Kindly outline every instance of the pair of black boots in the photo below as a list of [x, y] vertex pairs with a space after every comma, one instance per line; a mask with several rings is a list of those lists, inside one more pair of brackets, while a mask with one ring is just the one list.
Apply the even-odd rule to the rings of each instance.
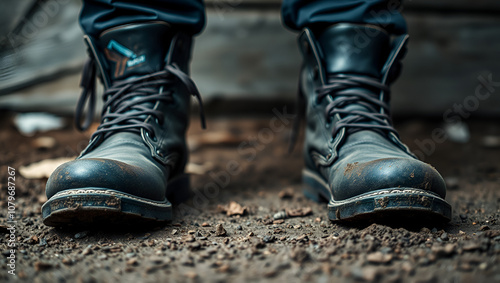
[[[93, 135], [88, 146], [77, 159], [60, 166], [47, 181], [46, 191], [48, 200], [42, 207], [44, 223], [49, 226], [156, 221], [163, 221], [172, 219], [172, 208], [170, 200], [188, 192], [189, 180], [184, 173], [188, 155], [185, 138], [188, 121], [191, 94], [201, 100], [198, 90], [188, 74], [192, 38], [174, 29], [163, 21], [120, 26], [103, 32], [99, 38], [85, 37], [91, 58], [86, 65], [82, 80], [83, 93], [79, 101], [76, 115], [78, 128], [86, 128], [90, 124], [95, 100], [96, 77], [100, 77], [105, 88], [101, 125]], [[304, 62], [300, 77], [299, 102], [305, 108], [306, 126], [306, 139], [304, 145], [305, 168], [303, 172], [303, 181], [307, 196], [317, 200], [324, 197], [328, 202], [330, 220], [352, 221], [398, 221], [402, 219], [424, 219], [445, 221], [451, 218], [451, 206], [444, 200], [446, 188], [443, 179], [433, 167], [418, 160], [399, 139], [389, 116], [389, 84], [397, 77], [407, 38], [403, 36], [392, 39], [381, 27], [351, 24], [337, 24], [320, 31], [304, 30], [298, 38]], [[80, 116], [88, 99], [90, 112], [84, 125], [80, 125]], [[361, 35], [365, 40], [359, 41]]]

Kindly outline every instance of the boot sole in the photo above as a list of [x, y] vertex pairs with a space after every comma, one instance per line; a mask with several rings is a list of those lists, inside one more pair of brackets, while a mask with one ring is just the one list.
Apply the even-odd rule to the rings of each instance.
[[[81, 225], [86, 226], [113, 225], [142, 225], [152, 225], [172, 220], [172, 205], [166, 198], [162, 201], [155, 201], [139, 197], [118, 191], [102, 188], [81, 188], [65, 190], [60, 192], [51, 197], [42, 207], [42, 211], [43, 223], [48, 226], [58, 227], [63, 226]], [[175, 202], [181, 202], [189, 197], [189, 175], [183, 175], [174, 179], [168, 184], [167, 197]]]
[[410, 220], [416, 225], [434, 223], [441, 223], [450, 221], [452, 212], [451, 206], [442, 198], [427, 191], [413, 188], [388, 188], [369, 192], [355, 197], [340, 201], [335, 201], [329, 189], [328, 185], [317, 173], [310, 170], [303, 169], [303, 178], [304, 194], [309, 198], [318, 202], [324, 200], [328, 201], [328, 216], [330, 220], [338, 222], [354, 222], [361, 223], [365, 222], [390, 223], [404, 223]]

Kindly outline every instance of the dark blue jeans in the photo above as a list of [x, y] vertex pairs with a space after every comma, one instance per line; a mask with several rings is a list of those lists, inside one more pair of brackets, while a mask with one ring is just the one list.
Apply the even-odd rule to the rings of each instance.
[[[202, 30], [205, 23], [205, 8], [202, 0], [85, 0], [80, 16], [80, 23], [85, 33], [90, 35], [97, 36], [104, 30], [119, 25], [138, 22], [158, 20], [168, 22], [189, 33], [196, 34]], [[282, 9], [282, 18], [285, 26], [296, 31], [305, 27], [316, 28], [342, 22], [376, 24], [395, 34], [406, 33], [406, 23], [400, 12], [400, 0], [283, 0]], [[217, 5], [234, 5], [234, 0], [221, 0]]]

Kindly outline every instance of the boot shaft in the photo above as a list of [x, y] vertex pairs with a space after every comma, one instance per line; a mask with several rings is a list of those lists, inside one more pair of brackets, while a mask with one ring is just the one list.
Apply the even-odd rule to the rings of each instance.
[[106, 88], [110, 87], [114, 82], [142, 76], [163, 70], [166, 65], [177, 65], [184, 73], [189, 74], [189, 64], [191, 53], [192, 37], [177, 31], [171, 27], [168, 23], [162, 22], [151, 22], [147, 23], [131, 24], [113, 28], [105, 31], [97, 38], [93, 38], [87, 34], [84, 38], [89, 50], [90, 56], [96, 61], [99, 69], [101, 80]]
[[314, 32], [306, 28], [299, 38], [299, 45], [304, 58], [304, 62], [300, 80], [300, 90], [306, 109], [306, 140], [304, 151], [306, 159], [306, 166], [313, 167], [318, 165], [329, 166], [337, 159], [340, 149], [345, 143], [356, 139], [360, 136], [357, 132], [362, 132], [362, 136], [368, 135], [377, 139], [386, 140], [402, 150], [411, 154], [408, 149], [399, 139], [392, 125], [389, 113], [389, 85], [398, 75], [400, 68], [400, 61], [404, 55], [407, 35], [396, 37], [393, 41], [387, 33], [378, 27], [353, 24], [337, 24], [324, 30]]

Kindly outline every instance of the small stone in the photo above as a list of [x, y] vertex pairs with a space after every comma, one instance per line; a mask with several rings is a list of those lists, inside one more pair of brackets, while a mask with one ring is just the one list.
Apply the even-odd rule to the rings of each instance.
[[302, 235], [298, 237], [297, 236], [297, 241], [306, 242], [309, 240], [308, 236], [305, 234]]
[[445, 232], [443, 233], [442, 233], [440, 237], [442, 239], [440, 240], [447, 241], [449, 240], [449, 237], [447, 233]]
[[138, 265], [138, 261], [136, 257], [135, 257], [128, 259], [126, 262], [127, 265], [132, 266], [136, 266]]
[[251, 232], [246, 236], [251, 237], [255, 235], [253, 234], [255, 233]]
[[267, 235], [263, 237], [263, 241], [266, 243], [270, 243], [275, 241], [275, 237], [273, 236], [269, 236]]
[[461, 219], [463, 221], [467, 219], [467, 215], [463, 214], [459, 214], [459, 216]]
[[189, 234], [191, 235], [196, 233], [196, 230], [189, 230], [188, 233]]
[[178, 232], [178, 230], [177, 229], [173, 229], [171, 233], [172, 235], [176, 235]]
[[236, 225], [235, 229], [238, 230], [242, 230], [242, 226], [240, 225]]
[[89, 255], [93, 253], [93, 250], [91, 249], [92, 247], [92, 245], [87, 246], [82, 252], [82, 255]]
[[230, 270], [231, 269], [229, 265], [225, 264], [225, 265], [220, 266], [218, 269], [219, 272], [224, 273], [228, 273]]
[[192, 236], [187, 236], [185, 239], [184, 237], [184, 241], [190, 243], [195, 241], [195, 238]]
[[382, 264], [389, 263], [392, 259], [393, 258], [392, 254], [385, 254], [381, 252], [375, 252], [367, 255], [366, 259], [370, 262], [373, 263], [384, 263]]
[[284, 219], [288, 216], [287, 215], [286, 211], [281, 211], [279, 212], [278, 212], [273, 215], [273, 219], [275, 220]]
[[279, 224], [283, 224], [284, 222], [284, 220], [282, 219], [277, 219], [279, 220], [275, 220], [274, 219], [273, 224], [278, 225]]
[[216, 233], [215, 235], [219, 237], [226, 236], [227, 236], [227, 232], [222, 225], [223, 224], [217, 224], [216, 227]]
[[293, 198], [294, 194], [294, 192], [293, 188], [287, 188], [283, 190], [281, 190], [278, 194], [279, 198], [284, 199], [289, 199]]
[[479, 243], [472, 241], [468, 241], [470, 242], [465, 243], [463, 247], [463, 250], [466, 251], [472, 251], [480, 249], [480, 243]]
[[52, 264], [45, 262], [38, 261], [34, 263], [34, 267], [36, 271], [44, 271], [52, 268], [53, 266]]
[[210, 227], [210, 224], [206, 222], [204, 222], [200, 225], [203, 227]]
[[103, 260], [107, 259], [108, 258], [107, 255], [103, 254], [101, 255], [100, 256], [99, 254], [98, 259]]
[[486, 225], [482, 225], [479, 230], [482, 231], [490, 230], [490, 227]]
[[69, 266], [73, 264], [73, 260], [69, 258], [63, 258], [62, 261], [62, 263]]
[[46, 246], [47, 244], [47, 240], [44, 238], [42, 238], [39, 243], [40, 246]]
[[35, 235], [34, 235], [27, 241], [31, 244], [34, 244], [39, 243], [39, 238]]
[[76, 233], [74, 237], [76, 239], [80, 239], [84, 238], [88, 235], [89, 231], [81, 231], [83, 232]]
[[303, 208], [291, 209], [287, 209], [286, 212], [287, 216], [290, 217], [301, 217], [306, 216], [312, 214], [312, 208], [310, 207], [301, 207]]
[[431, 249], [432, 252], [438, 257], [442, 257], [449, 256], [454, 253], [456, 249], [456, 245], [454, 244], [447, 244], [443, 247], [437, 246], [433, 246]]
[[157, 256], [152, 256], [150, 259], [150, 261], [154, 264], [162, 264], [164, 261], [165, 260], [161, 257]]

